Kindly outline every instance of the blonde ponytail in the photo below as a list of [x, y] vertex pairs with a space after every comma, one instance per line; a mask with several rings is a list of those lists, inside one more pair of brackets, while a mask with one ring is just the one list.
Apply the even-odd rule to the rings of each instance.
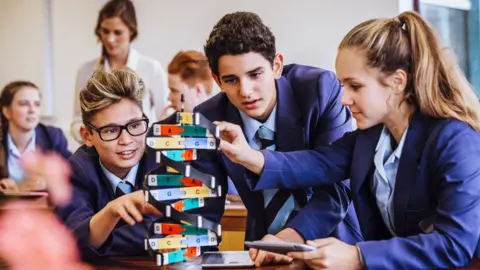
[[405, 98], [410, 104], [417, 105], [424, 114], [437, 118], [450, 118], [457, 119], [466, 123], [476, 130], [480, 132], [480, 104], [475, 93], [457, 64], [450, 50], [443, 47], [435, 32], [421, 16], [414, 12], [405, 12], [392, 19], [379, 19], [366, 21], [351, 30], [340, 44], [339, 48], [350, 47], [357, 47], [364, 51], [369, 65], [374, 68], [379, 68], [382, 72], [389, 74], [399, 69], [403, 70], [409, 75], [410, 79], [405, 90]]

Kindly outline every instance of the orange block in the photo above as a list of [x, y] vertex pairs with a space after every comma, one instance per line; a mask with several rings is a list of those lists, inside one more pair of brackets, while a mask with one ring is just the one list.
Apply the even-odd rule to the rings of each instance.
[[189, 258], [193, 258], [197, 256], [197, 248], [195, 247], [189, 247], [191, 248], [187, 248], [185, 253], [184, 254], [185, 257], [191, 259]]
[[184, 129], [177, 125], [161, 125], [161, 135], [163, 136], [167, 136], [180, 135], [184, 130]]
[[184, 201], [178, 201], [173, 204], [171, 205], [178, 211], [183, 212], [183, 210], [185, 206], [183, 202]]
[[161, 224], [162, 235], [163, 234], [169, 235], [172, 234], [179, 234], [186, 231], [183, 227], [182, 229], [180, 224]]
[[178, 181], [184, 184], [183, 185], [186, 187], [193, 187], [197, 186], [199, 187], [203, 185], [204, 184], [200, 181], [196, 180], [192, 178], [189, 178], [185, 177], [181, 179]]
[[193, 156], [194, 150], [192, 149], [190, 150], [185, 150], [183, 154], [181, 155], [184, 159], [185, 161], [189, 161], [193, 160], [194, 156], [194, 154]]

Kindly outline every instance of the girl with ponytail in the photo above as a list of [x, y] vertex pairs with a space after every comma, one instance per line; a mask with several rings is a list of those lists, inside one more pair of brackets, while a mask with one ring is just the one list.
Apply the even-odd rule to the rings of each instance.
[[[392, 19], [375, 19], [364, 22], [353, 28], [345, 37], [339, 46], [336, 62], [337, 75], [344, 88], [342, 103], [348, 107], [357, 121], [358, 129], [328, 146], [311, 151], [301, 151], [288, 153], [266, 152], [260, 155], [243, 150], [228, 154], [249, 165], [260, 176], [251, 184], [254, 190], [282, 187], [291, 189], [325, 185], [349, 179], [354, 204], [364, 241], [352, 246], [335, 238], [317, 239], [306, 243], [315, 247], [315, 251], [290, 253], [284, 256], [251, 250], [250, 254], [257, 264], [300, 259], [314, 269], [432, 269], [465, 267], [477, 256], [480, 231], [480, 107], [477, 97], [449, 51], [443, 46], [430, 26], [415, 12], [405, 12]], [[233, 136], [236, 141], [223, 143], [242, 144], [241, 136]], [[282, 241], [274, 236], [266, 236], [271, 241]], [[272, 168], [272, 160], [283, 167]]]

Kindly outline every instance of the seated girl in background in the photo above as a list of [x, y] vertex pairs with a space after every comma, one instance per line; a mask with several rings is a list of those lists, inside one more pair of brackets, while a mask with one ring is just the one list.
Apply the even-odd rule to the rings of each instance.
[[67, 160], [71, 155], [67, 148], [67, 141], [62, 131], [58, 128], [44, 125], [39, 123], [41, 110], [41, 96], [40, 91], [36, 85], [27, 81], [15, 81], [8, 84], [4, 87], [0, 96], [1, 118], [0, 124], [1, 128], [0, 137], [0, 179], [0, 191], [9, 190], [13, 191], [20, 190], [42, 190], [46, 188], [44, 180], [39, 179], [25, 179], [24, 169], [21, 164], [21, 158], [25, 153], [37, 151], [38, 148], [43, 151], [52, 151], [57, 152]]

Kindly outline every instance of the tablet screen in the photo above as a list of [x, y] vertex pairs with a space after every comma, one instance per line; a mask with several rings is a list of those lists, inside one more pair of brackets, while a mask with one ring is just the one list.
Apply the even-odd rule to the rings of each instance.
[[202, 266], [205, 267], [249, 267], [254, 266], [254, 262], [250, 258], [248, 251], [226, 251], [222, 252], [205, 252], [202, 256]]

